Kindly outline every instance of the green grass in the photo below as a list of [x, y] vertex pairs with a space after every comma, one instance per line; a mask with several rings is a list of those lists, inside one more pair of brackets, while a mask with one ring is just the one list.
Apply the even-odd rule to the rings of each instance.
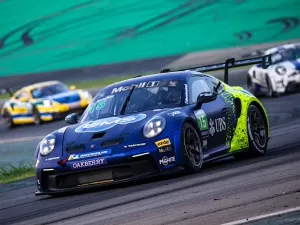
[[36, 176], [35, 175], [35, 168], [31, 165], [21, 165], [17, 167], [15, 166], [10, 165], [0, 168], [0, 184], [10, 183], [13, 182], [24, 179], [28, 178]]

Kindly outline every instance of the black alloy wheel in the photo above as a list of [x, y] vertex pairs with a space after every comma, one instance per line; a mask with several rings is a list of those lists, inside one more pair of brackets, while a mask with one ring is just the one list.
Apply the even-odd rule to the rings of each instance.
[[182, 132], [182, 136], [183, 154], [185, 161], [185, 167], [188, 173], [194, 173], [200, 171], [201, 168], [203, 164], [203, 153], [201, 144], [201, 140], [196, 129], [195, 130], [194, 126], [189, 123], [185, 123], [183, 126]]

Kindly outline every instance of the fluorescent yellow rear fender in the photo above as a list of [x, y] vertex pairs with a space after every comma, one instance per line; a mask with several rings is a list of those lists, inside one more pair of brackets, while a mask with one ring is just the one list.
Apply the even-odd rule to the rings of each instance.
[[225, 91], [230, 92], [233, 96], [235, 98], [239, 98], [241, 102], [241, 113], [239, 119], [238, 119], [236, 128], [235, 128], [233, 137], [231, 142], [230, 151], [231, 152], [242, 150], [249, 147], [249, 144], [247, 132], [247, 114], [250, 104], [254, 102], [261, 106], [266, 117], [267, 122], [268, 138], [270, 134], [270, 133], [268, 117], [265, 109], [259, 100], [254, 96], [249, 95], [239, 91], [239, 90], [231, 88], [229, 86], [225, 87]]

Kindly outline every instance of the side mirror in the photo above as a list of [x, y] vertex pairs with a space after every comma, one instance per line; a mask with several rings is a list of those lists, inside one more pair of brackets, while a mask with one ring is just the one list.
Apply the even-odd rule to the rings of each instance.
[[72, 85], [68, 87], [70, 88], [68, 89], [72, 90], [76, 90], [76, 86]]
[[215, 92], [202, 92], [204, 93], [200, 93], [197, 98], [196, 106], [198, 107], [202, 107], [200, 106], [204, 103], [210, 102], [216, 99], [217, 95]]
[[74, 124], [78, 123], [79, 119], [79, 117], [77, 113], [72, 113], [68, 115], [65, 117], [65, 122], [69, 124]]
[[28, 98], [26, 97], [22, 97], [18, 99], [20, 100], [18, 101], [23, 102], [28, 102]]

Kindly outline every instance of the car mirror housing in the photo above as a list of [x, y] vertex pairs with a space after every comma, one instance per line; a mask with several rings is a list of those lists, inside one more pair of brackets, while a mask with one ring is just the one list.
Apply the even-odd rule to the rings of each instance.
[[217, 95], [215, 92], [203, 92], [205, 93], [200, 93], [197, 98], [197, 99], [196, 105], [199, 109], [203, 103], [211, 102], [212, 101], [216, 99]]
[[72, 113], [68, 115], [65, 117], [65, 122], [69, 124], [74, 124], [78, 123], [79, 119], [79, 117], [77, 113]]

